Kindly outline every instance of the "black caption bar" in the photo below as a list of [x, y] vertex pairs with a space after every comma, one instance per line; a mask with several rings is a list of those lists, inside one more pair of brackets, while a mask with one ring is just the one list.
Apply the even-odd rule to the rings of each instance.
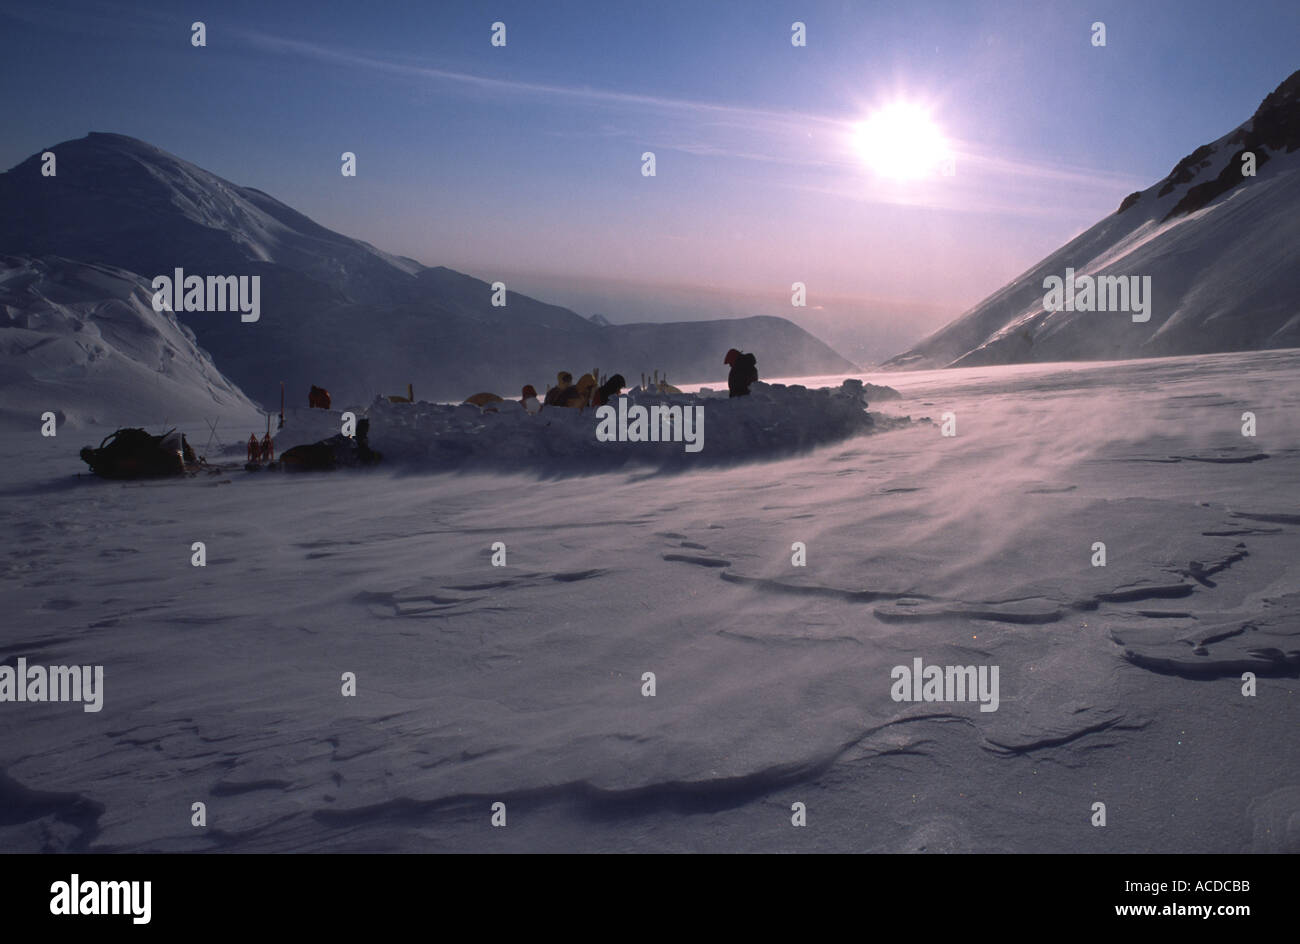
[[1289, 885], [1283, 857], [1189, 856], [1056, 856], [876, 857], [832, 863], [807, 863], [792, 857], [758, 863], [751, 857], [680, 857], [669, 866], [626, 859], [614, 866], [570, 856], [561, 868], [539, 866], [534, 857], [461, 857], [452, 862], [425, 856], [96, 856], [0, 857], [6, 927], [144, 934], [194, 929], [212, 932], [279, 929], [337, 931], [459, 914], [470, 920], [548, 919], [577, 924], [620, 911], [654, 922], [691, 907], [730, 922], [761, 921], [779, 898], [782, 916], [793, 923], [822, 921], [827, 901], [854, 902], [865, 924], [886, 913], [924, 915], [926, 927], [968, 927], [973, 915], [985, 922], [1031, 919], [1072, 927], [1184, 928], [1193, 923], [1229, 930], [1282, 918]]

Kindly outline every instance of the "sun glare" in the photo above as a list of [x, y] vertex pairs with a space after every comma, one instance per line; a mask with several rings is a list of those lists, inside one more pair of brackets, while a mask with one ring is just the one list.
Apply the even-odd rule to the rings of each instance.
[[873, 113], [853, 130], [854, 144], [867, 165], [878, 175], [894, 179], [916, 179], [943, 172], [943, 165], [950, 160], [950, 150], [941, 132], [931, 119], [927, 110], [915, 104], [901, 102], [886, 106]]

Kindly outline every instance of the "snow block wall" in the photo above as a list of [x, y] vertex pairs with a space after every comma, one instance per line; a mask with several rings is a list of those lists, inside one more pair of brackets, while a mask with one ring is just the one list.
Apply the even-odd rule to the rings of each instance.
[[838, 388], [809, 389], [804, 386], [756, 383], [747, 397], [730, 398], [720, 393], [668, 395], [638, 389], [625, 394], [629, 416], [635, 408], [660, 406], [703, 411], [702, 448], [688, 453], [685, 440], [664, 442], [600, 441], [597, 437], [598, 411], [549, 407], [532, 416], [515, 401], [502, 401], [493, 413], [471, 405], [394, 404], [379, 398], [369, 408], [371, 447], [383, 453], [384, 462], [434, 470], [469, 466], [553, 474], [575, 474], [637, 464], [684, 468], [787, 456], [874, 431], [883, 424], [893, 428], [899, 421], [868, 413], [862, 381], [846, 379]]

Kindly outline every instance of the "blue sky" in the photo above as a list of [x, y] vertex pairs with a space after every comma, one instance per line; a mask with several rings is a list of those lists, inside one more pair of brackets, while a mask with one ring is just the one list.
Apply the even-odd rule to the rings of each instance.
[[[0, 2], [0, 78], [6, 91], [0, 165], [6, 168], [57, 142], [99, 129], [140, 137], [240, 184], [256, 186], [333, 228], [393, 251], [478, 274], [532, 273], [551, 299], [577, 305], [586, 284], [684, 287], [788, 303], [791, 280], [868, 323], [902, 316], [926, 328], [954, 317], [1163, 174], [1184, 154], [1236, 126], [1300, 63], [1300, 4], [1177, 2], [999, 3], [717, 2], [264, 3]], [[900, 185], [876, 180], [851, 147], [847, 132], [882, 103], [899, 100], [923, 104], [956, 153], [955, 176]], [[342, 178], [338, 155], [348, 149], [358, 155], [358, 178]], [[207, 24], [207, 48], [189, 45], [193, 20]], [[656, 152], [657, 177], [640, 176], [640, 154]], [[790, 44], [790, 23], [807, 23], [807, 47]], [[489, 44], [494, 20], [507, 23], [507, 47]], [[1106, 48], [1089, 43], [1092, 22], [1106, 23]]]

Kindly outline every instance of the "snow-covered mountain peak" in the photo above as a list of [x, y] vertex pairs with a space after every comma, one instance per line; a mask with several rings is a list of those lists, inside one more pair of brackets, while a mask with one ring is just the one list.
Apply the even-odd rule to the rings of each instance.
[[148, 143], [124, 135], [96, 132], [48, 148], [57, 158], [57, 175], [44, 177], [40, 152], [0, 176], [0, 252], [58, 255], [115, 265], [149, 277], [181, 266], [197, 271], [235, 273], [257, 263], [272, 264], [328, 286], [344, 300], [407, 300], [413, 290], [412, 277], [422, 266], [332, 231], [255, 188], [242, 187]]
[[[951, 323], [885, 364], [889, 367], [908, 368], [1076, 360], [1103, 360], [1300, 346], [1300, 290], [1294, 276], [1294, 248], [1300, 240], [1300, 72], [1296, 72], [1269, 94], [1249, 120], [1179, 160], [1170, 173], [1147, 189], [1130, 195], [1109, 215]], [[1150, 286], [1149, 312], [1090, 304], [1054, 307], [1046, 291], [1052, 279], [1088, 282], [1101, 279]]]

